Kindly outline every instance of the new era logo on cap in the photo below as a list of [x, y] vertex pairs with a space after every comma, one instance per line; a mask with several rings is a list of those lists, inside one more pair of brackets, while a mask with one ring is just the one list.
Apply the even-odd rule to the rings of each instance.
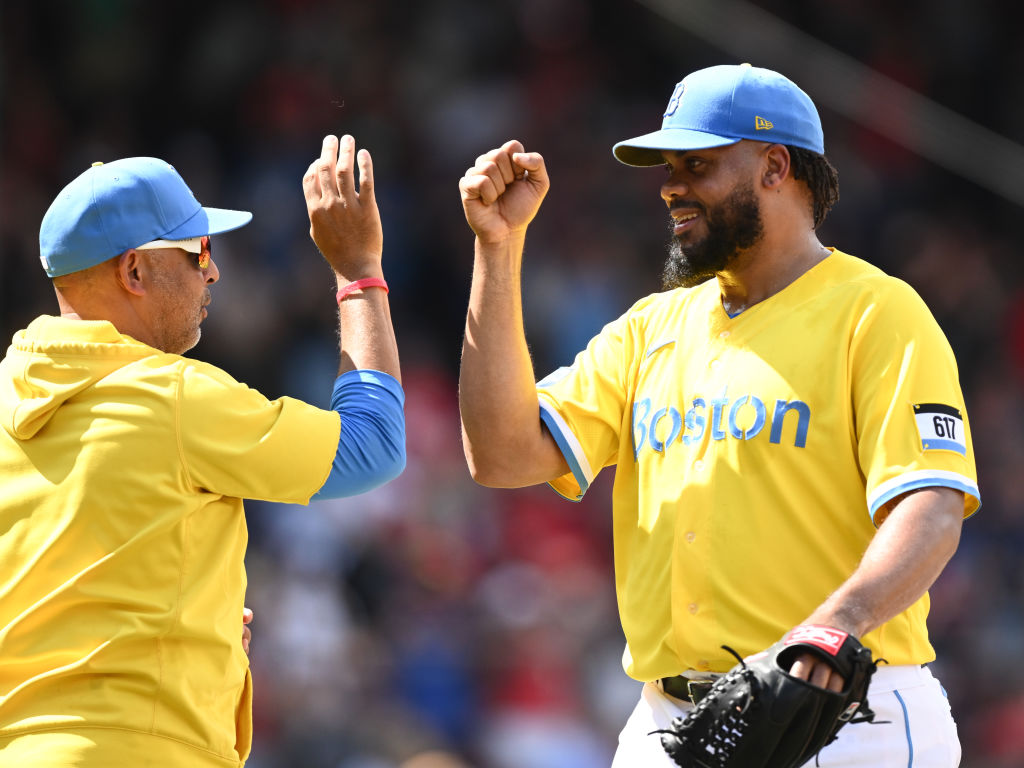
[[773, 123], [760, 116], [755, 116], [755, 130], [770, 130], [774, 127]]

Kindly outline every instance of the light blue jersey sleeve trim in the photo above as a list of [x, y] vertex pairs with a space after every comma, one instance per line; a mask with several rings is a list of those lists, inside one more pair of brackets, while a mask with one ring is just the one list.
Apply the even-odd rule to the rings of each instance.
[[361, 494], [394, 479], [404, 470], [406, 462], [406, 446], [404, 405], [405, 395], [401, 384], [393, 377], [383, 372], [364, 369], [344, 373], [335, 380], [330, 407], [340, 414], [341, 428], [337, 450], [328, 477], [313, 499], [336, 498]]
[[590, 465], [577, 438], [559, 413], [541, 398], [539, 402], [541, 419], [550, 432], [567, 463], [575, 480], [580, 488], [579, 494], [574, 497], [562, 492], [552, 483], [547, 484], [560, 495], [573, 501], [580, 501], [594, 478]]
[[929, 487], [947, 487], [961, 491], [977, 500], [977, 506], [971, 514], [976, 513], [981, 505], [979, 487], [969, 478], [958, 473], [940, 470], [922, 470], [901, 475], [883, 484], [874, 490], [868, 501], [869, 511], [873, 522], [877, 510], [886, 503], [906, 492], [917, 489]]

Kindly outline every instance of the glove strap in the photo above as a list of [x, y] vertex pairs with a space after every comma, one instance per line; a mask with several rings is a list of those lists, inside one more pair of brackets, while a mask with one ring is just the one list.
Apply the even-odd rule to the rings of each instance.
[[783, 645], [787, 646], [799, 643], [811, 645], [834, 657], [838, 654], [843, 644], [849, 636], [847, 632], [834, 628], [822, 625], [801, 625], [790, 631], [783, 640]]

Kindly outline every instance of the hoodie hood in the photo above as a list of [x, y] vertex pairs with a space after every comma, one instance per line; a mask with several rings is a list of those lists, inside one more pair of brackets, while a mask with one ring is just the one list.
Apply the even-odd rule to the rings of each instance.
[[118, 332], [109, 321], [86, 321], [42, 315], [15, 335], [5, 357], [0, 363], [0, 426], [17, 439], [26, 440], [36, 435], [64, 403], [111, 373], [137, 360], [160, 353], [154, 349]]

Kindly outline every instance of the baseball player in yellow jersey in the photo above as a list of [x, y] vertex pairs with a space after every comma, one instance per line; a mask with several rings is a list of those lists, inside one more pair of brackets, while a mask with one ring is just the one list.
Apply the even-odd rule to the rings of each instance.
[[242, 635], [246, 530], [242, 498], [307, 503], [312, 496], [332, 497], [356, 494], [390, 480], [405, 466], [403, 395], [381, 261], [382, 241], [369, 153], [355, 150], [353, 138], [328, 136], [302, 181], [314, 241], [334, 271], [338, 286], [341, 363], [329, 411], [291, 398], [268, 399], [213, 366], [182, 356], [196, 344], [220, 271], [211, 254], [211, 236], [248, 224], [250, 213], [201, 206], [174, 168], [157, 158], [129, 158], [92, 166], [65, 187], [48, 209], [40, 230], [41, 258], [55, 289], [61, 316], [41, 316], [17, 334], [0, 366], [0, 764], [4, 768], [109, 768], [116, 766], [239, 768], [248, 756], [252, 733], [252, 687]]
[[[459, 183], [466, 217], [476, 236], [476, 256], [459, 385], [465, 453], [474, 479], [487, 486], [514, 487], [546, 482], [567, 498], [579, 499], [602, 467], [615, 465], [613, 499], [616, 590], [626, 645], [623, 661], [626, 673], [644, 683], [641, 699], [620, 735], [615, 768], [673, 765], [653, 732], [686, 713], [713, 677], [734, 666], [723, 644], [746, 656], [761, 651], [799, 624], [823, 625], [856, 635], [884, 664], [875, 675], [868, 697], [877, 722], [848, 725], [820, 755], [821, 767], [957, 766], [961, 751], [945, 694], [926, 666], [935, 656], [927, 635], [928, 589], [957, 548], [962, 520], [980, 507], [971, 440], [954, 357], [932, 315], [911, 287], [853, 256], [822, 245], [814, 232], [838, 197], [837, 174], [826, 159], [819, 117], [808, 95], [779, 73], [746, 65], [710, 67], [683, 78], [669, 100], [661, 130], [615, 145], [614, 154], [624, 164], [665, 168], [661, 194], [671, 216], [672, 237], [663, 292], [646, 297], [602, 330], [572, 364], [536, 382], [522, 326], [519, 274], [526, 230], [550, 186], [542, 157], [512, 140], [480, 157]], [[792, 664], [791, 675], [838, 691], [844, 682], [826, 665], [807, 654]]]

